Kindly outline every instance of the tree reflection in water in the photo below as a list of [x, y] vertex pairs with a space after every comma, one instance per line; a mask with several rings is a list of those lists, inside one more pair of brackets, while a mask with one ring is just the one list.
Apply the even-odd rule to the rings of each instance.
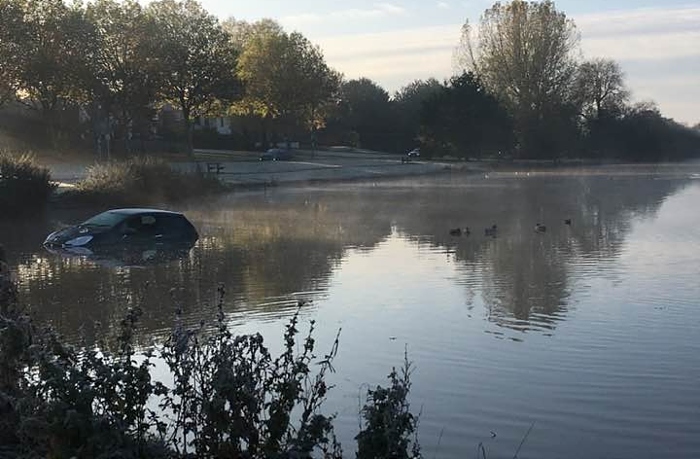
[[[254, 193], [229, 196], [208, 205], [194, 204], [182, 209], [198, 228], [201, 239], [186, 256], [148, 267], [107, 267], [82, 259], [56, 257], [41, 249], [41, 240], [58, 225], [72, 223], [95, 210], [55, 211], [30, 221], [1, 223], [0, 236], [20, 277], [20, 295], [39, 320], [52, 322], [63, 334], [74, 337], [82, 327], [90, 340], [93, 323], [115, 324], [130, 306], [140, 304], [144, 310], [142, 325], [150, 334], [167, 332], [176, 308], [183, 307], [186, 319], [196, 324], [202, 317], [214, 317], [216, 285], [223, 284], [227, 291], [227, 311], [278, 317], [292, 313], [299, 298], [321, 298], [327, 290], [330, 277], [350, 249], [364, 248], [369, 251], [397, 230], [402, 237], [451, 252], [462, 277], [458, 282], [465, 286], [467, 298], [481, 297], [489, 320], [499, 326], [525, 331], [535, 329], [548, 333], [567, 313], [571, 266], [589, 265], [593, 269], [601, 269], [619, 254], [634, 216], [652, 216], [667, 197], [689, 183], [681, 174], [587, 174], [573, 173], [493, 173], [489, 175], [452, 175], [370, 184], [345, 184], [315, 189], [281, 188], [269, 193]], [[452, 237], [448, 229], [469, 226], [474, 230], [470, 236]], [[497, 223], [498, 237], [485, 237], [482, 229]], [[547, 225], [546, 234], [533, 231], [536, 222]]]

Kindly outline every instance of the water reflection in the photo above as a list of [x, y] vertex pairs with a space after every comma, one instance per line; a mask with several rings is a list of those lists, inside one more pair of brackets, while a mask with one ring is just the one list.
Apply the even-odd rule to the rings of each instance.
[[[40, 242], [52, 229], [94, 213], [95, 209], [57, 211], [26, 222], [2, 222], [0, 238], [7, 246], [20, 276], [22, 297], [39, 319], [53, 322], [61, 332], [71, 337], [81, 328], [90, 330], [92, 323], [115, 324], [127, 307], [140, 303], [145, 311], [143, 326], [153, 334], [167, 330], [176, 309], [183, 306], [187, 319], [195, 324], [204, 316], [213, 317], [216, 287], [222, 283], [227, 290], [226, 307], [229, 312], [276, 318], [293, 311], [298, 299], [325, 299], [332, 273], [339, 268], [349, 249], [370, 251], [394, 232], [432, 251], [447, 251], [459, 269], [455, 284], [462, 287], [469, 306], [483, 305], [487, 319], [494, 325], [518, 331], [541, 330], [547, 334], [566, 316], [573, 283], [572, 270], [614, 274], [611, 261], [620, 254], [632, 217], [652, 217], [664, 200], [687, 184], [687, 180], [655, 174], [652, 178], [621, 174], [542, 174], [526, 175], [505, 172], [488, 176], [461, 175], [432, 177], [379, 184], [356, 184], [314, 189], [279, 189], [267, 194], [257, 193], [229, 196], [208, 205], [194, 204], [182, 209], [199, 230], [201, 238], [193, 249], [158, 255], [151, 250], [82, 258], [56, 256], [43, 252]], [[449, 228], [472, 227], [471, 236], [450, 236]], [[482, 229], [497, 223], [498, 237], [486, 237]], [[546, 234], [533, 231], [536, 222], [547, 225]], [[387, 270], [403, 270], [399, 264], [381, 267]]]

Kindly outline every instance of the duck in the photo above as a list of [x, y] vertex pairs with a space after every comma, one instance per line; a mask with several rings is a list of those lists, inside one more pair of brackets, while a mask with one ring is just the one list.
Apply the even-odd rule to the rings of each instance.
[[564, 223], [567, 225], [571, 225], [572, 223], [572, 219], [568, 218], [564, 220]]
[[459, 236], [463, 235], [468, 236], [470, 235], [470, 231], [469, 227], [464, 227], [466, 228], [457, 228], [451, 229], [449, 230], [449, 234], [453, 236]]
[[546, 226], [539, 223], [536, 223], [535, 228], [534, 228], [536, 232], [538, 232], [542, 233], [546, 232]]
[[498, 229], [496, 224], [494, 224], [490, 227], [485, 228], [484, 232], [485, 236], [490, 236], [495, 237]]

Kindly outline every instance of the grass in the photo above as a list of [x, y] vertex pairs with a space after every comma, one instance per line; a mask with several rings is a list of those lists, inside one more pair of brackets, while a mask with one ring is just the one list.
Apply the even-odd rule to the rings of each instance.
[[124, 161], [116, 161], [95, 165], [90, 167], [86, 178], [77, 184], [75, 190], [68, 193], [69, 197], [82, 201], [101, 202], [110, 202], [116, 204], [128, 204], [170, 202], [182, 201], [194, 197], [217, 193], [225, 190], [225, 186], [214, 176], [200, 172], [183, 172], [174, 170], [168, 162], [160, 158], [146, 157], [137, 157]]
[[50, 173], [48, 169], [37, 164], [33, 155], [29, 152], [21, 152], [6, 150], [0, 150], [0, 212], [11, 215], [29, 213], [41, 208], [46, 205], [55, 187], [51, 180]]

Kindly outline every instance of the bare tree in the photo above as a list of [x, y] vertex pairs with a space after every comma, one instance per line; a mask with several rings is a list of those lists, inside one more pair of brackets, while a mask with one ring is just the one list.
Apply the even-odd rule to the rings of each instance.
[[616, 61], [608, 59], [597, 58], [583, 63], [578, 67], [575, 83], [575, 95], [579, 98], [583, 116], [587, 119], [598, 119], [605, 114], [614, 116], [622, 114], [630, 95], [625, 85], [624, 74]]

